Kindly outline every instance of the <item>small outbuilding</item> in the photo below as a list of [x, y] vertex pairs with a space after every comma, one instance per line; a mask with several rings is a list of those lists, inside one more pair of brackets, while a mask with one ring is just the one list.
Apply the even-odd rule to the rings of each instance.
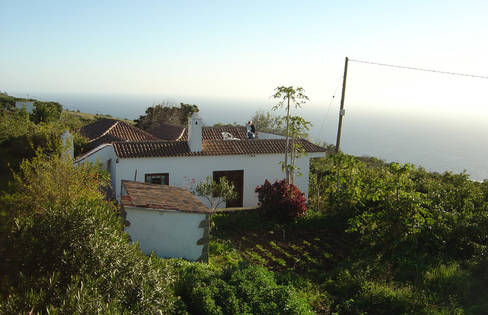
[[159, 257], [183, 258], [194, 261], [208, 261], [208, 250], [209, 228], [211, 210], [204, 205], [197, 197], [184, 188], [174, 186], [154, 184], [123, 180], [121, 201], [125, 223], [125, 231], [130, 235], [132, 242], [139, 242], [141, 250], [147, 254], [155, 253]]

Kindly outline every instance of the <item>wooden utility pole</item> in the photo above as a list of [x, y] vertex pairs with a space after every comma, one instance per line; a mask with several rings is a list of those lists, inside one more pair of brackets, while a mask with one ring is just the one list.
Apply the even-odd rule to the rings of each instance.
[[345, 58], [345, 63], [343, 81], [342, 93], [340, 106], [339, 117], [338, 130], [337, 134], [336, 147], [336, 153], [338, 153], [340, 148], [340, 141], [342, 125], [342, 120], [345, 113], [344, 106], [345, 95], [346, 85], [347, 74], [348, 64], [348, 57]]

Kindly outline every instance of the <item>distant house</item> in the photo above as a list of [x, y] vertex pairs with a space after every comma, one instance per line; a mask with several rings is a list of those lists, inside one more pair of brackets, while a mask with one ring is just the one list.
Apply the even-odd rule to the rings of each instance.
[[[152, 130], [152, 135], [125, 123], [115, 121], [98, 122], [84, 127], [82, 131], [93, 143], [90, 151], [78, 158], [76, 162], [88, 161], [92, 162], [99, 161], [105, 164], [111, 175], [112, 183], [116, 198], [120, 201], [122, 193], [122, 181], [127, 180], [184, 187], [190, 190], [199, 182], [209, 176], [217, 181], [222, 175], [234, 183], [239, 196], [235, 199], [227, 202], [226, 207], [257, 206], [257, 198], [254, 190], [267, 179], [273, 182], [284, 177], [280, 163], [283, 159], [286, 143], [283, 137], [259, 132], [257, 139], [247, 139], [246, 127], [203, 127], [201, 118], [195, 114], [190, 118], [187, 129], [178, 126], [179, 130], [167, 126], [160, 130]], [[304, 176], [297, 176], [294, 183], [308, 196], [309, 169], [310, 158], [325, 156], [326, 149], [302, 139], [294, 140], [300, 144], [307, 154], [297, 158], [295, 163]]]
[[32, 114], [34, 107], [34, 102], [32, 101], [16, 101], [15, 103], [15, 107], [19, 109], [25, 108], [26, 111], [30, 114]]
[[190, 260], [208, 261], [209, 216], [211, 212], [203, 203], [187, 190], [181, 187], [136, 182], [123, 180], [121, 203], [123, 210], [125, 222], [125, 231], [130, 235], [132, 242], [139, 242], [142, 251], [147, 254], [154, 252], [157, 256], [162, 257], [184, 258]]

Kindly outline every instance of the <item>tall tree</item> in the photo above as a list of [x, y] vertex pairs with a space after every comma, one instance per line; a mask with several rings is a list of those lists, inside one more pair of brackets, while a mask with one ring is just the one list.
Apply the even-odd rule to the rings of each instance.
[[289, 143], [289, 132], [290, 110], [290, 104], [296, 108], [301, 108], [301, 105], [305, 103], [309, 98], [304, 94], [304, 90], [302, 87], [286, 86], [280, 86], [275, 89], [275, 94], [272, 95], [273, 98], [279, 100], [277, 104], [273, 106], [273, 110], [277, 110], [286, 106], [286, 142], [284, 163], [285, 169], [285, 173], [287, 181], [290, 182], [290, 174], [288, 165]]
[[56, 121], [60, 118], [62, 111], [62, 105], [56, 102], [48, 102], [34, 101], [34, 107], [33, 111], [31, 115], [31, 120], [35, 123], [46, 122], [52, 122]]
[[[289, 167], [290, 175], [290, 183], [293, 184], [294, 182], [295, 172], [299, 170], [295, 165], [296, 158], [307, 154], [300, 144], [295, 141], [296, 138], [307, 138], [308, 134], [307, 132], [312, 125], [311, 122], [307, 121], [303, 118], [299, 116], [290, 116], [289, 131], [291, 138], [292, 145], [291, 146], [291, 159]], [[297, 175], [302, 175], [299, 171]]]
[[262, 132], [275, 134], [280, 135], [285, 135], [285, 131], [281, 124], [282, 120], [282, 117], [273, 115], [269, 112], [264, 112], [266, 111], [259, 110], [252, 116], [251, 120], [254, 124], [257, 131]]
[[161, 124], [170, 124], [186, 126], [189, 118], [192, 114], [199, 111], [198, 106], [189, 104], [180, 103], [180, 107], [173, 106], [168, 102], [165, 103], [146, 108], [145, 115], [141, 115], [136, 121], [135, 119], [136, 127], [140, 128], [144, 130], [149, 130], [153, 127], [156, 127]]

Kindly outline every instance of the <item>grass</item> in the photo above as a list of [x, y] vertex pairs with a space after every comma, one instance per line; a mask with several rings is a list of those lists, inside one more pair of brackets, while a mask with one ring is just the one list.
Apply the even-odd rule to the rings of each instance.
[[64, 110], [64, 112], [69, 113], [69, 114], [79, 118], [84, 121], [94, 121], [98, 119], [104, 118], [120, 120], [127, 122], [125, 123], [133, 124], [133, 121], [128, 119], [117, 118], [107, 114], [97, 114], [85, 113], [76, 111], [68, 110]]

